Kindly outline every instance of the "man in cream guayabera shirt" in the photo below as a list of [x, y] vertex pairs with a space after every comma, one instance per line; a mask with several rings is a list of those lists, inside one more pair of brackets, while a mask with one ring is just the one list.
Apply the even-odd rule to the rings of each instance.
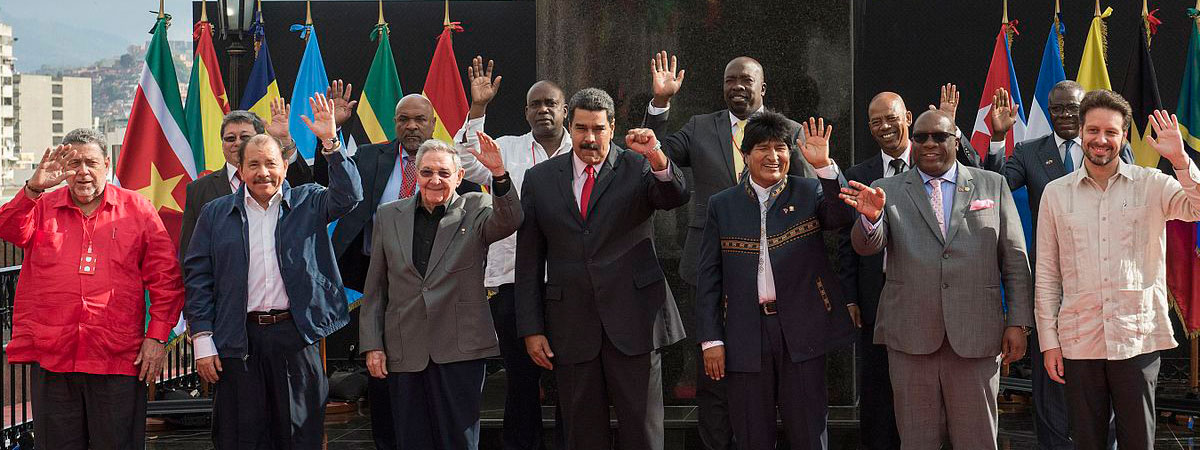
[[1107, 89], [1087, 92], [1080, 107], [1084, 168], [1048, 183], [1039, 212], [1035, 298], [1035, 313], [1045, 368], [1052, 379], [1065, 384], [1069, 419], [1077, 449], [1106, 449], [1110, 406], [1116, 417], [1117, 443], [1122, 449], [1152, 449], [1155, 431], [1154, 394], [1160, 363], [1159, 351], [1175, 347], [1168, 309], [1165, 276], [1165, 220], [1195, 221], [1200, 218], [1200, 171], [1185, 154], [1177, 119], [1164, 111], [1155, 111], [1149, 122], [1155, 137], [1147, 139], [1151, 146], [1174, 167], [1176, 179], [1155, 169], [1120, 162], [1118, 155], [1132, 121], [1131, 107], [1125, 99]]

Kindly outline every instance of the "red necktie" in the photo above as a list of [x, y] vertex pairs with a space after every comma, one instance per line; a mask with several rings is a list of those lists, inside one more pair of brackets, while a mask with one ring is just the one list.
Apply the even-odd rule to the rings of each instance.
[[413, 196], [415, 192], [417, 172], [414, 164], [407, 159], [402, 159], [402, 169], [403, 173], [402, 178], [402, 182], [400, 194], [400, 199], [404, 199]]
[[594, 169], [592, 165], [588, 165], [585, 169], [585, 173], [587, 177], [581, 191], [580, 202], [580, 209], [581, 217], [586, 220], [587, 216], [587, 209], [589, 202], [595, 179], [594, 173]]
[[231, 188], [235, 193], [239, 189], [242, 182], [240, 175], [240, 170], [236, 170], [233, 177], [230, 181]]

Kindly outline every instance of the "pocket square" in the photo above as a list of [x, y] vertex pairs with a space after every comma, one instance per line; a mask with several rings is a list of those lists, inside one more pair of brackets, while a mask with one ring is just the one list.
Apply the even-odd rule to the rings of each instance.
[[984, 199], [980, 200], [975, 200], [970, 203], [969, 208], [970, 211], [974, 211], [992, 208], [995, 204], [994, 200], [988, 199]]

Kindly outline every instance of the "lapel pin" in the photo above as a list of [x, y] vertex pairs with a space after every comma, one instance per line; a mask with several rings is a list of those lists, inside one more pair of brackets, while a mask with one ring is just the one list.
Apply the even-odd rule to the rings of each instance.
[[959, 192], [969, 192], [971, 188], [968, 186], [962, 186], [958, 188]]
[[1045, 165], [1051, 165], [1053, 164], [1053, 160], [1052, 159], [1045, 161]]
[[794, 211], [795, 209], [795, 207], [791, 205], [790, 205], [783, 209], [785, 214], [787, 214]]

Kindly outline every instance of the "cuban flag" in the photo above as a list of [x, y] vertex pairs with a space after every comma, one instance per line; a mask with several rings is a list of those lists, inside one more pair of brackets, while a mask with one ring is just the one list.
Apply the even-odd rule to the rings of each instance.
[[1028, 126], [1025, 137], [1027, 139], [1036, 139], [1050, 134], [1053, 130], [1049, 120], [1048, 95], [1055, 84], [1066, 79], [1065, 72], [1061, 56], [1060, 41], [1065, 33], [1064, 28], [1056, 16], [1049, 33], [1043, 54], [1038, 78], [1035, 89], [1035, 94], [1029, 115]]

